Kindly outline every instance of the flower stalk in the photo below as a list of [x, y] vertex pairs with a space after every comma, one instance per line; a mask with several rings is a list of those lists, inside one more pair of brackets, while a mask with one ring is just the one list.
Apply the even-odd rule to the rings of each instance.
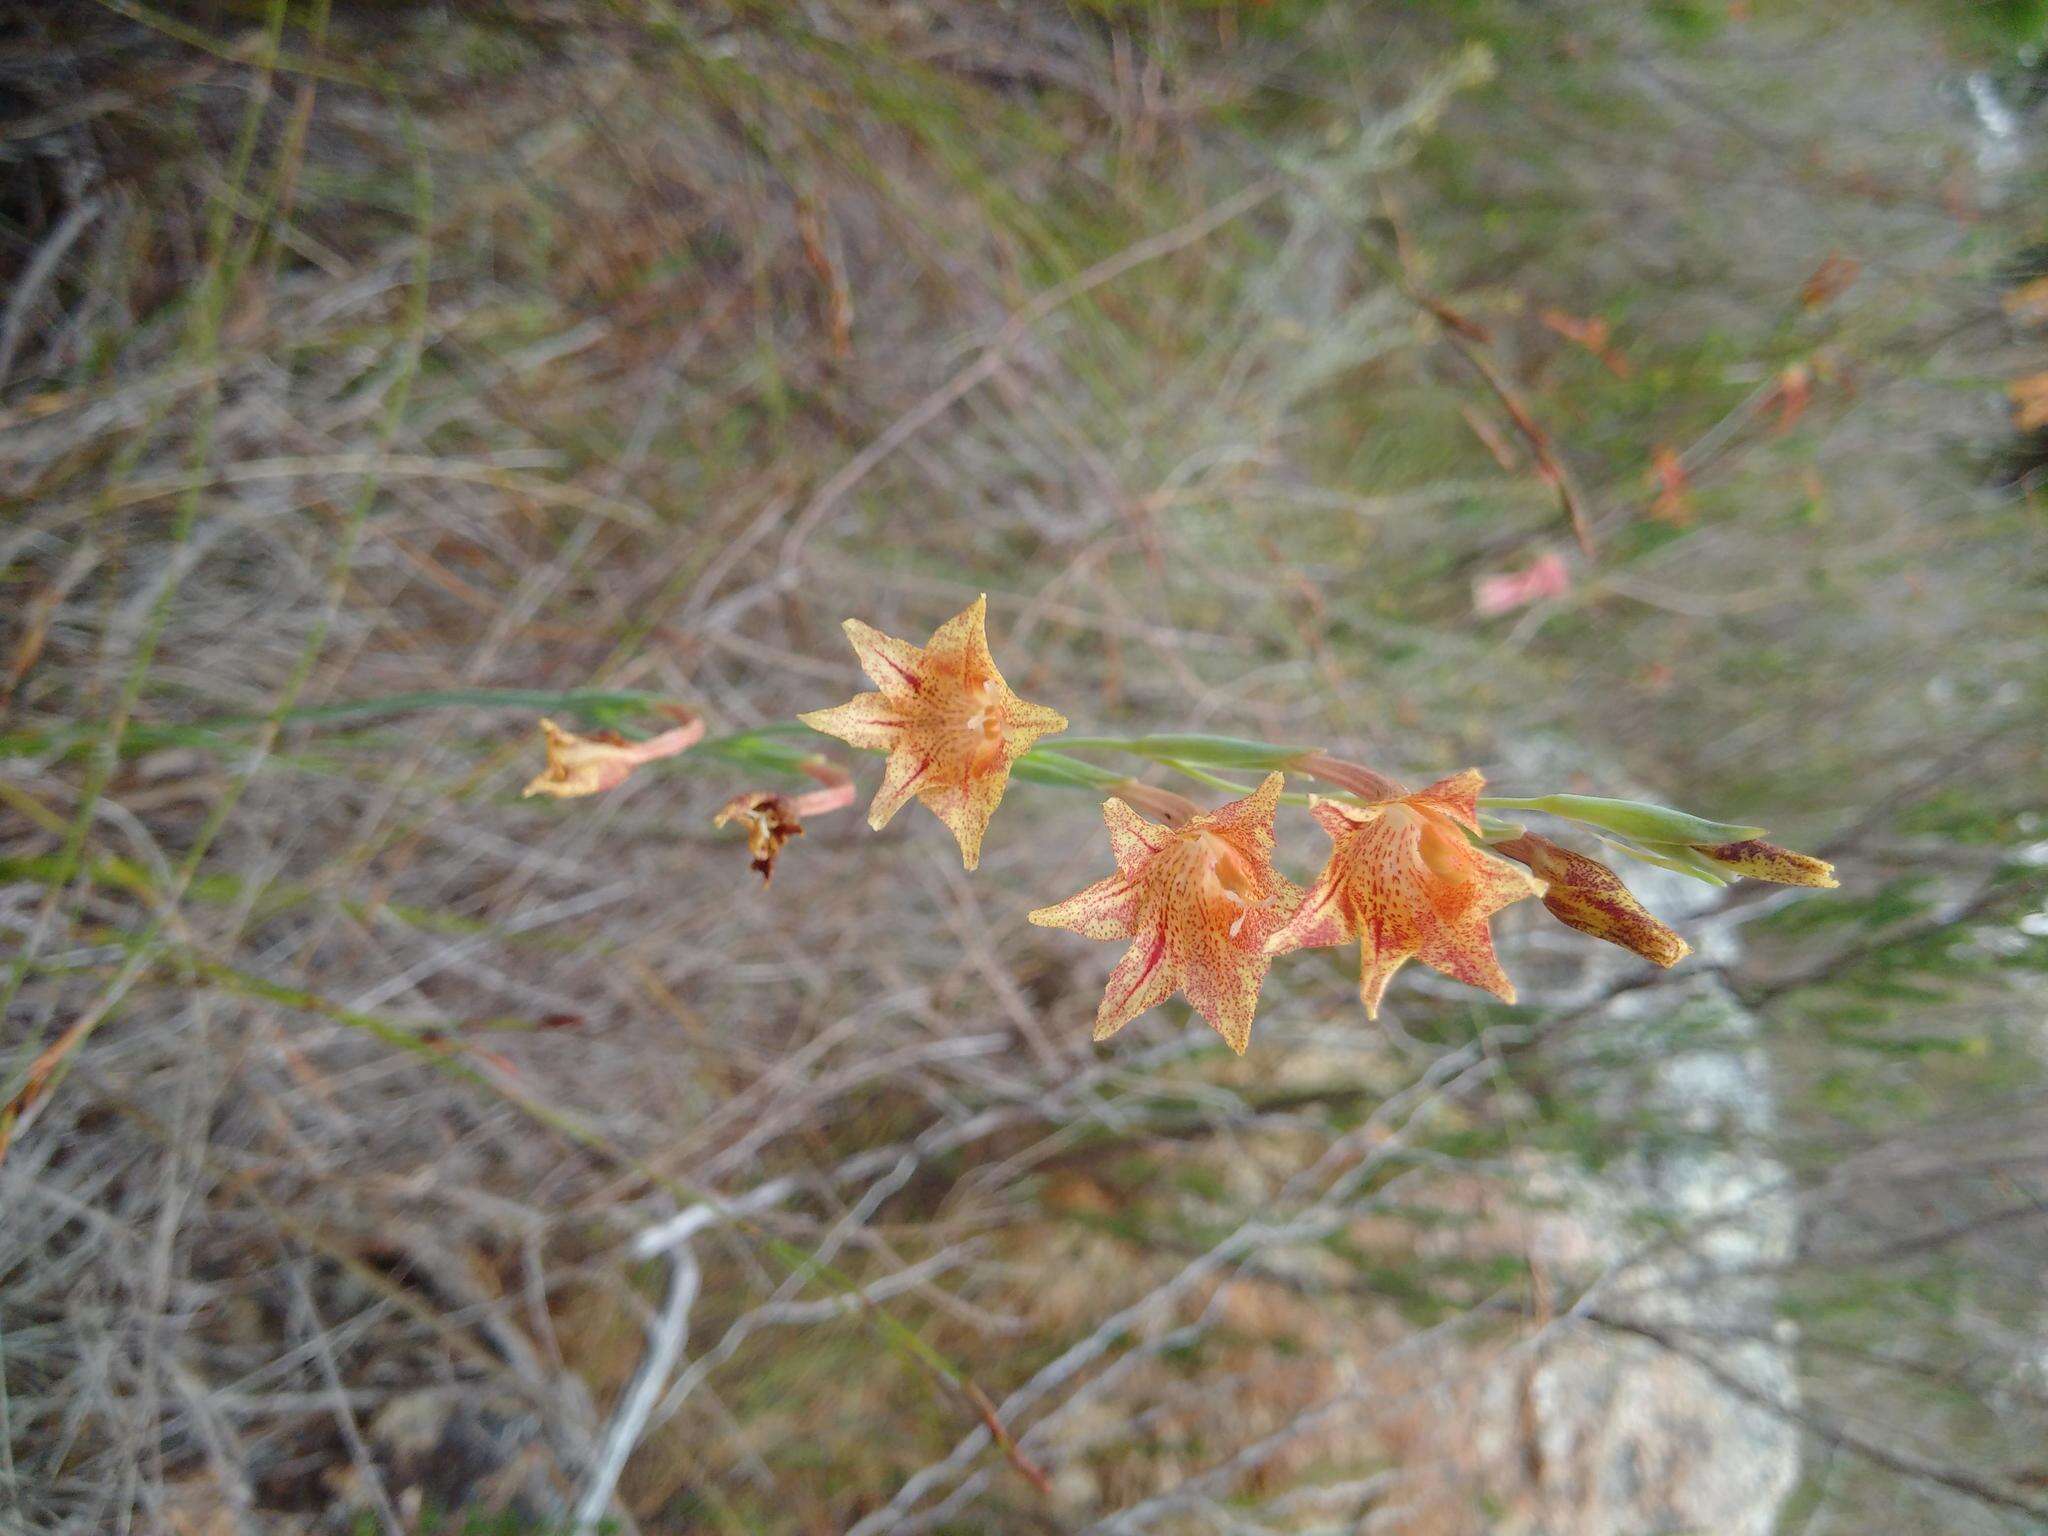
[[[853, 774], [811, 745], [820, 733], [887, 760], [868, 818], [878, 829], [915, 798], [952, 831], [966, 869], [975, 869], [990, 821], [1011, 780], [1108, 796], [1104, 810], [1117, 872], [1065, 902], [1031, 912], [1033, 923], [1132, 942], [1097, 1011], [1098, 1040], [1179, 990], [1237, 1052], [1246, 1049], [1259, 990], [1272, 961], [1297, 949], [1359, 943], [1361, 1000], [1375, 1016], [1393, 977], [1411, 958], [1512, 1003], [1516, 994], [1493, 949], [1492, 918], [1530, 895], [1565, 925], [1669, 967], [1691, 952], [1682, 937], [1647, 910], [1609, 865], [1489, 813], [1523, 811], [1575, 826], [1630, 857], [1718, 884], [1740, 877], [1821, 889], [1837, 885], [1831, 863], [1764, 840], [1763, 827], [1713, 821], [1657, 804], [1585, 795], [1483, 796], [1481, 775], [1470, 769], [1411, 793], [1387, 774], [1319, 748], [1197, 733], [1042, 738], [1065, 730], [1065, 716], [1013, 693], [989, 651], [981, 599], [915, 646], [850, 619], [845, 632], [876, 691], [798, 719], [712, 737], [697, 715], [656, 694], [613, 690], [466, 689], [403, 694], [159, 728], [130, 722], [113, 747], [126, 754], [173, 745], [220, 746], [245, 729], [366, 724], [436, 708], [510, 708], [539, 712], [547, 762], [523, 793], [569, 800], [612, 791], [647, 766], [672, 758], [810, 778], [816, 787], [796, 794], [755, 787], [730, 798], [712, 820], [744, 831], [753, 868], [768, 882], [781, 852], [813, 820], [851, 808], [857, 795]], [[1274, 868], [1276, 814], [1282, 805], [1304, 805], [1332, 841], [1325, 867], [1305, 893]], [[66, 757], [94, 749], [100, 729], [0, 733], [0, 756]], [[1189, 795], [1089, 760], [1102, 753], [1137, 760], [1234, 798], [1211, 810]], [[1288, 774], [1327, 785], [1329, 796], [1286, 792]], [[635, 740], [620, 727], [652, 717], [664, 728]]]

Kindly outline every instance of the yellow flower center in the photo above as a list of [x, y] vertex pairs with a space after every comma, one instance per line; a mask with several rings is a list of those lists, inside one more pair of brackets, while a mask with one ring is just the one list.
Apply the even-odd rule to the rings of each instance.
[[999, 689], [994, 679], [988, 677], [975, 684], [970, 679], [962, 695], [963, 711], [959, 719], [958, 729], [965, 740], [967, 755], [967, 773], [971, 776], [987, 772], [1000, 763], [1005, 739], [1005, 724]]
[[1395, 827], [1411, 827], [1416, 831], [1415, 866], [1426, 876], [1452, 883], [1466, 883], [1474, 877], [1470, 845], [1455, 824], [1447, 824], [1439, 814], [1409, 805], [1397, 803], [1388, 807], [1383, 813]]
[[1229, 840], [1216, 833], [1204, 830], [1196, 834], [1188, 846], [1199, 892], [1212, 911], [1230, 914], [1229, 936], [1237, 938], [1249, 913], [1259, 903], [1253, 878], [1240, 853]]

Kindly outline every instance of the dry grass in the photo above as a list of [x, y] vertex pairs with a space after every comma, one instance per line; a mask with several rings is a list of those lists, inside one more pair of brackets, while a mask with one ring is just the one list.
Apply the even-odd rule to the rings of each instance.
[[[0, 1520], [29, 1531], [419, 1530], [499, 1515], [530, 1530], [591, 1514], [649, 1531], [1472, 1529], [1542, 1515], [1512, 1438], [1442, 1454], [1445, 1423], [1514, 1422], [1511, 1385], [1630, 1274], [1711, 1291], [1625, 1245], [1568, 1277], [1530, 1265], [1544, 1160], [1597, 1163], [1639, 1135], [1600, 999], [1621, 973], [1562, 959], [1518, 912], [1505, 926], [1541, 1007], [1482, 1009], [1411, 984], [1388, 1034], [1356, 1019], [1334, 966], [1277, 972], [1241, 1065], [1175, 1008], [1088, 1045], [1093, 996], [1112, 956], [1028, 926], [1023, 913], [1099, 871], [1086, 798], [1020, 788], [970, 881], [929, 821], [817, 823], [761, 890], [710, 812], [744, 786], [733, 764], [684, 757], [612, 796], [561, 806], [516, 798], [535, 767], [531, 709], [293, 722], [293, 708], [418, 691], [644, 689], [737, 730], [837, 700], [856, 685], [836, 628], [850, 612], [917, 634], [988, 590], [998, 653], [1018, 689], [1083, 722], [1346, 746], [1403, 772], [1480, 759], [1504, 775], [1612, 773], [1859, 839], [1868, 930], [1791, 929], [1728, 981], [1800, 1022], [1831, 956], [1843, 976], [1926, 914], [1882, 905], [1887, 870], [1925, 868], [1926, 851], [1856, 813], [1916, 803], [1959, 902], [1933, 908], [1930, 934], [2011, 928], [2024, 878], [2000, 860], [2041, 751], [2038, 531], [1955, 457], [1924, 451], [1995, 424], [1957, 385], [2009, 346], [1987, 277], [2011, 243], [1990, 187], [1961, 221], [1917, 156], [1966, 141], [1935, 100], [1857, 130], [1871, 185], [1848, 157], [1791, 175], [1810, 127], [1731, 185], [1682, 137], [1798, 78], [1781, 53], [1803, 17], [1745, 44], [1781, 72], [1742, 95], [1756, 59], [1689, 61], [1631, 19], [1579, 8], [1496, 38], [1578, 38], [1597, 111], [1506, 52], [1489, 91], [1459, 34], [1505, 22], [1308, 7], [1145, 11], [1047, 5], [106, 11], [6, 64], [26, 101], [0, 339], [0, 930], [10, 1099], [0, 1168]], [[1769, 1036], [1786, 1125], [1728, 1134], [1785, 1158], [1839, 1272], [1874, 1233], [1909, 1246], [1923, 1229], [1883, 1194], [1993, 1099], [2011, 1116], [1999, 1176], [2038, 1140], [2017, 1020], [2031, 974], [1943, 976], [1928, 1033], [1990, 1041], [1915, 1110], [1913, 1136], [1819, 1121], [1837, 1058]], [[1419, 296], [1452, 300], [1585, 485], [1605, 561], [1571, 595], [1501, 625], [1469, 618], [1469, 584], [1569, 536], [1498, 401]], [[1979, 1423], [1956, 1420], [1893, 1468], [1938, 1518], [1994, 1522], [2038, 1505], [2033, 1476]], [[1971, 1264], [1969, 1303], [1913, 1292], [1942, 1367], [1972, 1372], [2025, 1334], [2017, 1219]], [[1888, 1440], [1914, 1402], [1896, 1365], [1804, 1383], [1824, 1431]], [[1687, 272], [1659, 215], [1770, 184], [1734, 270]], [[1885, 69], [1924, 86], [1920, 23], [1881, 5], [1860, 57], [1830, 58], [1832, 101]], [[1528, 144], [1508, 144], [1532, 105], [1550, 114], [1577, 174], [1642, 223], [1579, 264], [1589, 193]], [[1543, 306], [1646, 303], [1622, 334], [1630, 382], [1544, 328]], [[1770, 375], [1797, 355], [1832, 371], [1801, 437], [1774, 435], [1757, 410]], [[1650, 517], [1655, 442], [1687, 444], [1700, 508], [1690, 532]], [[1817, 252], [1875, 254], [1838, 322], [1799, 309]], [[1928, 713], [1869, 695], [1864, 679], [1920, 656], [1955, 674]], [[1481, 237], [1516, 197], [1551, 201], [1518, 241]], [[1466, 423], [1497, 416], [1512, 473]]]

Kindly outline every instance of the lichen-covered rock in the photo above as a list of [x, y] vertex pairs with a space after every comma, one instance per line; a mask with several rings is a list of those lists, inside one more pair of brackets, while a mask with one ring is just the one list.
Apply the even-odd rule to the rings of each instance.
[[[1606, 1142], [1622, 1149], [1603, 1160], [1525, 1154], [1523, 1243], [1553, 1321], [1484, 1364], [1472, 1389], [1451, 1393], [1452, 1410], [1469, 1413], [1469, 1453], [1458, 1473], [1430, 1478], [1443, 1530], [1462, 1529], [1460, 1512], [1495, 1506], [1482, 1528], [1503, 1536], [1635, 1536], [1687, 1532], [1766, 1536], [1799, 1476], [1790, 1329], [1777, 1319], [1774, 1273], [1793, 1256], [1796, 1218], [1789, 1172], [1767, 1152], [1775, 1109], [1755, 1019], [1697, 960], [1668, 985], [1610, 996], [1547, 1047], [1550, 1070], [1569, 1070]], [[1708, 887], [1648, 867], [1628, 870], [1630, 885], [1714, 961], [1733, 958], [1733, 929], [1696, 917], [1716, 896]], [[1551, 995], [1596, 1000], [1643, 962], [1617, 949], [1576, 946], [1577, 974], [1554, 976]]]
[[[1756, 1148], [1771, 1111], [1763, 1064], [1750, 1042], [1755, 1022], [1717, 983], [1706, 979], [1673, 1000], [1618, 1002], [1599, 1023], [1609, 1047], [1626, 1044], [1642, 1063], [1636, 1105], [1660, 1130], [1658, 1144], [1634, 1149], [1591, 1173], [1547, 1170], [1532, 1182], [1557, 1202], [1533, 1224], [1530, 1250], [1555, 1289], [1558, 1307], [1578, 1310], [1529, 1352], [1515, 1409], [1522, 1429], [1519, 1530], [1593, 1536], [1710, 1531], [1720, 1536], [1766, 1536], [1798, 1477], [1798, 1434], [1785, 1415], [1797, 1396], [1788, 1337], [1776, 1319], [1773, 1274], [1791, 1255], [1796, 1230], [1787, 1170]], [[1659, 1027], [1673, 1025], [1690, 1046], [1659, 1045]]]

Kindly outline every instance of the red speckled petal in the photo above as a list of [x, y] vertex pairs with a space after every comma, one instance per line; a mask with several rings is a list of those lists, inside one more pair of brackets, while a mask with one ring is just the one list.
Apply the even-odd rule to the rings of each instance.
[[1189, 931], [1190, 951], [1181, 957], [1182, 987], [1190, 1003], [1240, 1056], [1246, 1051], [1261, 986], [1272, 961], [1264, 946], [1300, 897], [1300, 890], [1281, 880], [1270, 894], [1271, 907], [1252, 907], [1229, 925], [1204, 924]]
[[1266, 941], [1268, 953], [1277, 955], [1307, 948], [1328, 947], [1346, 942], [1358, 933], [1358, 920], [1347, 904], [1347, 893], [1338, 862], [1334, 859], [1311, 886], [1290, 919], [1275, 928]]
[[1380, 807], [1358, 807], [1320, 797], [1311, 797], [1310, 814], [1334, 841], [1347, 837], [1383, 814]]
[[1455, 980], [1489, 992], [1510, 1004], [1516, 1002], [1516, 991], [1495, 955], [1490, 930], [1483, 918], [1461, 929], [1446, 929], [1429, 937], [1416, 952], [1417, 959]]
[[1114, 858], [1120, 871], [1132, 872], [1174, 839], [1173, 829], [1146, 820], [1124, 801], [1112, 798], [1104, 803], [1103, 810]]
[[1063, 902], [1028, 913], [1028, 920], [1037, 926], [1068, 929], [1089, 938], [1101, 940], [1127, 939], [1136, 933], [1141, 888], [1118, 874], [1098, 882]]
[[1272, 771], [1252, 793], [1217, 809], [1203, 818], [1211, 828], [1230, 837], [1241, 846], [1262, 855], [1269, 855], [1274, 847], [1273, 824], [1284, 779], [1284, 774]]
[[1168, 960], [1169, 943], [1164, 928], [1141, 936], [1111, 973], [1094, 1025], [1092, 1038], [1105, 1041], [1140, 1014], [1167, 1000], [1177, 985]]
[[972, 870], [978, 867], [979, 854], [986, 829], [1006, 790], [1008, 781], [1008, 762], [1000, 762], [988, 771], [972, 775], [959, 783], [931, 788], [921, 791], [920, 798], [954, 834], [961, 850], [964, 868]]
[[1431, 784], [1407, 798], [1409, 803], [1419, 806], [1428, 806], [1442, 810], [1467, 829], [1478, 831], [1477, 797], [1485, 782], [1483, 775], [1477, 769], [1468, 769]]
[[1000, 685], [1001, 679], [988, 648], [985, 631], [986, 599], [985, 593], [966, 609], [939, 627], [923, 649], [925, 664], [943, 666], [957, 674], [965, 674], [976, 682], [993, 677]]
[[904, 805], [923, 788], [931, 776], [932, 760], [928, 754], [905, 747], [892, 752], [886, 766], [883, 781], [870, 807], [869, 823], [876, 830], [883, 828]]
[[1388, 956], [1377, 950], [1367, 935], [1362, 954], [1360, 997], [1369, 1019], [1376, 1019], [1379, 1006], [1393, 977], [1410, 957], [1406, 955]]
[[813, 729], [832, 736], [860, 749], [886, 751], [892, 748], [906, 728], [906, 719], [900, 703], [881, 693], [860, 694], [841, 706], [800, 714], [798, 718]]
[[1065, 716], [1048, 707], [1030, 703], [1019, 698], [1004, 685], [1003, 690], [1003, 710], [1006, 737], [1013, 749], [1013, 756], [1027, 749], [1041, 737], [1067, 730], [1069, 723]]
[[924, 659], [922, 650], [913, 644], [887, 635], [858, 620], [848, 618], [843, 626], [863, 671], [886, 694], [896, 697], [914, 696], [921, 690]]

